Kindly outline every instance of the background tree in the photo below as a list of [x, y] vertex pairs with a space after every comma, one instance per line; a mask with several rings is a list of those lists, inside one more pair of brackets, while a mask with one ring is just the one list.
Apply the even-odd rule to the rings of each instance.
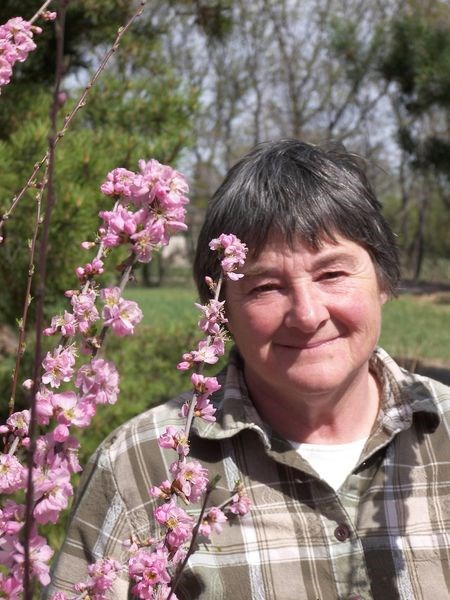
[[[434, 256], [448, 255], [450, 248], [448, 239], [450, 199], [448, 184], [450, 177], [450, 26], [448, 4], [440, 2], [429, 2], [421, 4], [412, 3], [405, 12], [391, 22], [389, 41], [380, 63], [380, 69], [383, 77], [395, 86], [391, 96], [397, 122], [397, 139], [402, 153], [403, 163], [402, 225], [403, 243], [408, 255], [414, 279], [419, 279], [426, 250]], [[415, 185], [406, 189], [405, 178], [412, 179]]]

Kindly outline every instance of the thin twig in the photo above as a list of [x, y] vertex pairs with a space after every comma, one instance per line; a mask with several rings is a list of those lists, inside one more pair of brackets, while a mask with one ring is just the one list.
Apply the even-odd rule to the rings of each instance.
[[[95, 83], [108, 62], [117, 49], [123, 36], [136, 20], [142, 13], [147, 0], [142, 0], [138, 9], [124, 26], [119, 28], [115, 39], [112, 46], [105, 54], [99, 66], [91, 78], [71, 112], [65, 117], [63, 127], [58, 132], [55, 137], [55, 146], [65, 134], [69, 126], [78, 112], [86, 103], [86, 99], [92, 87]], [[48, 159], [48, 150], [45, 155], [37, 162], [35, 163], [33, 171], [27, 182], [24, 186], [13, 199], [10, 207], [0, 218], [0, 233], [5, 221], [9, 219], [21, 199], [27, 190], [31, 187], [38, 172], [42, 166]]]
[[206, 505], [210, 495], [214, 487], [209, 485], [206, 491], [202, 504], [199, 516], [196, 524], [193, 529], [190, 544], [183, 561], [177, 570], [177, 573], [171, 585], [171, 587], [167, 600], [171, 599], [178, 585], [184, 570], [191, 555], [193, 554], [195, 545], [198, 535], [200, 526], [202, 522], [204, 514], [206, 510]]
[[20, 321], [19, 330], [19, 337], [15, 365], [12, 378], [13, 380], [10, 400], [9, 403], [9, 414], [11, 415], [14, 411], [15, 399], [17, 387], [21, 360], [24, 353], [24, 349], [28, 311], [31, 301], [31, 288], [34, 272], [34, 262], [37, 240], [41, 218], [41, 210], [42, 198], [46, 185], [48, 174], [48, 163], [47, 165], [42, 182], [36, 198], [37, 203], [35, 220], [32, 238], [31, 237], [29, 249], [30, 254], [26, 289], [22, 316]]

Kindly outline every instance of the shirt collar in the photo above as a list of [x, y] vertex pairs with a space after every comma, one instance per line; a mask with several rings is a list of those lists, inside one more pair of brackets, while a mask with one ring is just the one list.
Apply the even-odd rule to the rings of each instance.
[[234, 346], [230, 352], [228, 364], [217, 376], [221, 389], [212, 396], [211, 400], [216, 409], [216, 422], [209, 422], [199, 419], [195, 419], [192, 428], [194, 433], [200, 437], [210, 439], [223, 439], [231, 437], [245, 429], [255, 430], [260, 436], [265, 446], [270, 449], [271, 429], [260, 417], [249, 396], [243, 373], [243, 362], [237, 350]]

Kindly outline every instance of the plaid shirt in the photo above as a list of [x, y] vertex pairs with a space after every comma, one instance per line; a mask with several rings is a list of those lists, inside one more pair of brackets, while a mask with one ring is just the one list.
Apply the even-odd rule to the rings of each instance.
[[[210, 476], [221, 475], [219, 486], [210, 499], [214, 505], [225, 500], [237, 479], [242, 479], [253, 506], [247, 516], [238, 518], [192, 556], [176, 595], [181, 599], [338, 600], [443, 600], [450, 597], [450, 479], [449, 434], [450, 389], [442, 384], [402, 371], [384, 351], [377, 350], [371, 360], [371, 368], [383, 386], [382, 410], [358, 462], [337, 493], [323, 481], [287, 442], [263, 424], [248, 396], [237, 356], [232, 354], [229, 366], [221, 376], [222, 388], [215, 396], [217, 422], [195, 422], [190, 453], [209, 469]], [[179, 425], [179, 409], [186, 396], [147, 411], [116, 430], [98, 449], [84, 472], [67, 538], [57, 561], [52, 580], [52, 590], [69, 591], [73, 582], [86, 580], [86, 564], [104, 556], [127, 560], [122, 542], [132, 534], [142, 539], [151, 535], [153, 502], [148, 495], [149, 487], [169, 478], [168, 467], [174, 456], [172, 451], [160, 449], [156, 438], [170, 425]], [[112, 598], [129, 598], [129, 583], [122, 579], [116, 583]]]

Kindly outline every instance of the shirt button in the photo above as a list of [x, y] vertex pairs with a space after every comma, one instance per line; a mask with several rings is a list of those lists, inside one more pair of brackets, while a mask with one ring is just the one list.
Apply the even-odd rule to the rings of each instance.
[[336, 527], [334, 534], [337, 540], [342, 542], [346, 540], [350, 537], [350, 531], [349, 527], [345, 524], [341, 524]]

